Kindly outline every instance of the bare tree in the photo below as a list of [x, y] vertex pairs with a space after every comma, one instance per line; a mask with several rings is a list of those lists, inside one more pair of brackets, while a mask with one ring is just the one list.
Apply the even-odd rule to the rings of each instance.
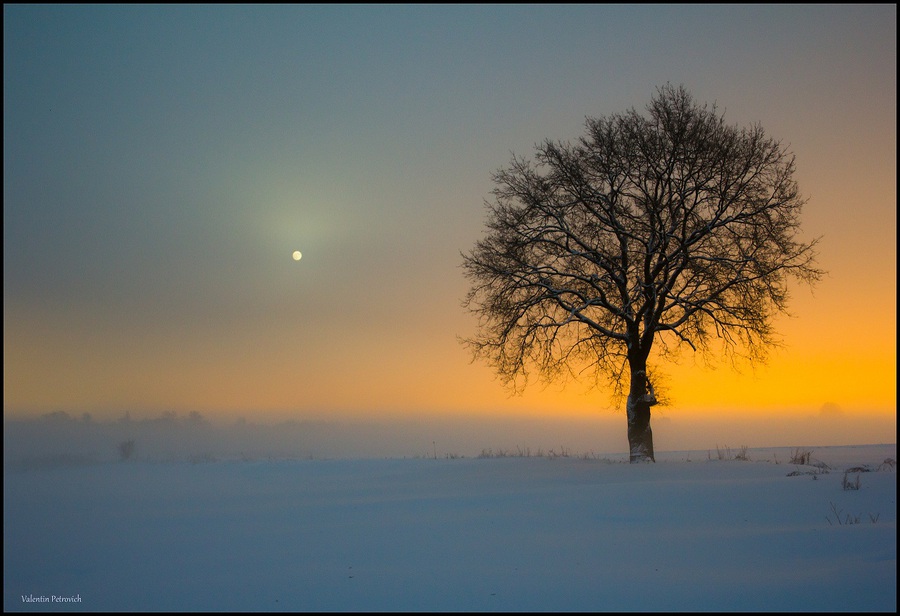
[[510, 388], [519, 392], [534, 371], [549, 382], [560, 377], [589, 375], [594, 384], [609, 383], [622, 398], [627, 388], [626, 410], [631, 462], [655, 460], [649, 411], [657, 399], [648, 375], [648, 359], [672, 357], [687, 347], [709, 359], [719, 355], [763, 361], [774, 343], [773, 315], [787, 310], [789, 278], [814, 284], [824, 273], [815, 267], [815, 241], [798, 240], [803, 199], [794, 180], [794, 156], [778, 141], [768, 138], [760, 125], [743, 128], [727, 125], [715, 106], [698, 105], [684, 88], [668, 85], [657, 90], [644, 115], [635, 110], [586, 121], [586, 134], [574, 144], [546, 141], [536, 147], [536, 163], [515, 156], [509, 167], [494, 173], [494, 200], [488, 203], [487, 233], [463, 259], [463, 268], [472, 285], [463, 304], [480, 318], [477, 333], [466, 341], [476, 359], [486, 359]]

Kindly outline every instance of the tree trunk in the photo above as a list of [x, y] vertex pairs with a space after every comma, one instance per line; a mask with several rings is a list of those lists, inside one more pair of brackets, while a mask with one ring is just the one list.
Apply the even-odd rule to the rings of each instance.
[[652, 386], [647, 380], [645, 369], [632, 370], [629, 395], [627, 401], [628, 437], [631, 463], [646, 462], [655, 462], [652, 433], [650, 422], [651, 415], [650, 408], [656, 401]]

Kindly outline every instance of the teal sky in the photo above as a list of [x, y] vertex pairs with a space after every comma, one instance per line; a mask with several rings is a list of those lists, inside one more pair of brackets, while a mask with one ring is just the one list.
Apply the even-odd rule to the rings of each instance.
[[[810, 199], [804, 220], [809, 237], [824, 235], [821, 261], [832, 274], [816, 296], [797, 292], [798, 324], [786, 327], [787, 338], [799, 346], [832, 334], [836, 325], [860, 333], [871, 325], [847, 319], [846, 310], [862, 304], [885, 340], [859, 351], [876, 358], [877, 369], [895, 374], [896, 248], [896, 5], [700, 6], [556, 5], [64, 6], [4, 5], [4, 408], [6, 412], [183, 410], [308, 413], [450, 411], [516, 405], [553, 410], [549, 397], [510, 402], [484, 367], [472, 366], [456, 338], [475, 326], [459, 305], [466, 289], [458, 256], [480, 238], [492, 172], [543, 139], [576, 139], [586, 118], [644, 107], [659, 85], [684, 84], [700, 102], [716, 102], [733, 124], [760, 122], [770, 134], [789, 143], [796, 154], [800, 188]], [[813, 392], [791, 405], [815, 408], [826, 402], [852, 407], [853, 389], [844, 394]], [[871, 404], [895, 406], [895, 384]], [[700, 401], [687, 389], [676, 398], [688, 409]], [[849, 353], [851, 343], [835, 339], [835, 353]]]

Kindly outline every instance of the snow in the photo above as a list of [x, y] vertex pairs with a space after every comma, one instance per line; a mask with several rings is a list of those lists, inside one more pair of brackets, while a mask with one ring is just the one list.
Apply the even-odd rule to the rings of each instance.
[[[749, 461], [718, 459], [717, 451], [659, 453], [657, 464], [626, 464], [624, 456], [295, 460], [153, 461], [97, 461], [38, 466], [4, 464], [4, 611], [614, 611], [896, 611], [896, 474], [883, 460], [896, 458], [896, 444], [813, 449], [811, 465], [790, 465], [791, 448], [748, 450]], [[843, 490], [844, 469], [862, 466], [872, 472], [859, 472], [860, 490]], [[74, 597], [77, 602], [51, 602], [53, 597]]]

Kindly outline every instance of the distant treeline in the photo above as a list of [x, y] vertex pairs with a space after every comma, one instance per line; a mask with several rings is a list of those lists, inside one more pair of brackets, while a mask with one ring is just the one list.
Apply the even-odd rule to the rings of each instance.
[[272, 425], [253, 424], [241, 419], [227, 425], [215, 425], [197, 411], [181, 415], [169, 410], [155, 417], [135, 419], [127, 412], [120, 418], [103, 421], [96, 420], [87, 412], [78, 417], [61, 410], [30, 419], [8, 419], [4, 421], [4, 465], [14, 467], [40, 467], [100, 463], [129, 460], [162, 461], [208, 461], [224, 459], [266, 459], [276, 457], [294, 458], [327, 457], [342, 454], [351, 443], [339, 443], [334, 440], [344, 432], [339, 424], [304, 421], [287, 421]]

